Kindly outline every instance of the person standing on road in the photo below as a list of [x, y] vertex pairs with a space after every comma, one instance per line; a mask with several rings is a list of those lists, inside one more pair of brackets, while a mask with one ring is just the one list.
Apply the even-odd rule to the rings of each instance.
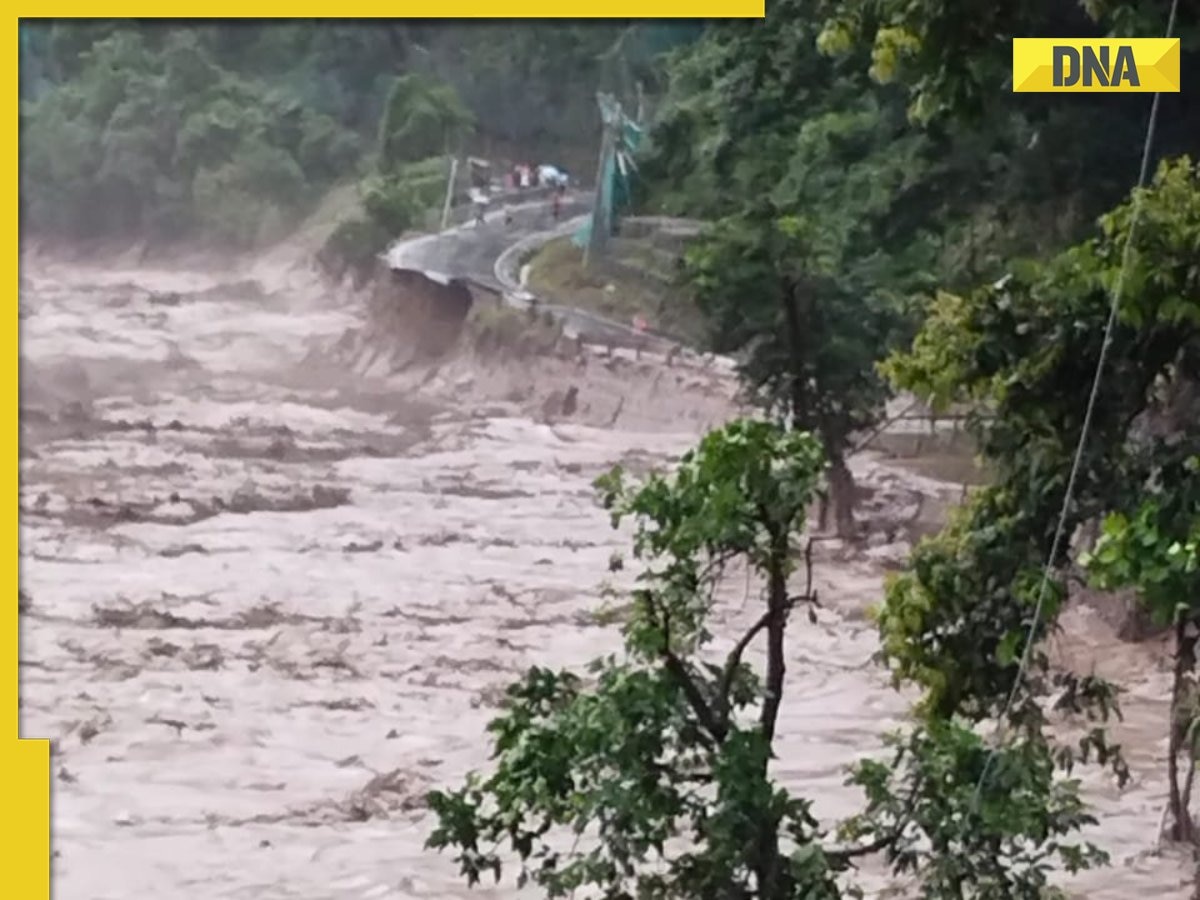
[[479, 188], [471, 188], [469, 193], [473, 204], [474, 220], [475, 227], [482, 226], [485, 222], [485, 211], [488, 200], [487, 196]]

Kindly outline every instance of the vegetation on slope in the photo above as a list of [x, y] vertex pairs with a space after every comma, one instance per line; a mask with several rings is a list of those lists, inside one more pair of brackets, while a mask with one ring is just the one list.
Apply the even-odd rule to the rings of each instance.
[[653, 92], [658, 53], [695, 35], [696, 26], [612, 23], [585, 26], [519, 23], [321, 22], [178, 23], [107, 20], [22, 23], [21, 132], [22, 227], [28, 233], [74, 238], [216, 239], [243, 246], [277, 236], [312, 207], [331, 185], [445, 153], [453, 146], [468, 152], [502, 152], [533, 159], [592, 158], [599, 127], [594, 90], [603, 86], [632, 97], [638, 83]]
[[633, 324], [639, 317], [651, 329], [697, 346], [703, 344], [705, 336], [703, 318], [689, 289], [678, 281], [679, 248], [657, 246], [652, 236], [625, 239], [618, 237], [611, 240], [603, 260], [594, 262], [588, 269], [583, 266], [583, 251], [568, 237], [553, 240], [531, 257], [528, 284], [530, 290], [550, 301], [581, 308], [626, 324]]

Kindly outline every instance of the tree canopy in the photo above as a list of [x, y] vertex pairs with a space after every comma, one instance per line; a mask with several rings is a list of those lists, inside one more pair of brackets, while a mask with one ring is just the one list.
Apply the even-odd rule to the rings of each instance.
[[599, 132], [596, 89], [616, 90], [632, 102], [639, 84], [652, 93], [663, 70], [656, 60], [673, 46], [694, 39], [697, 26], [622, 22], [587, 25], [376, 21], [166, 23], [134, 20], [22, 23], [21, 148], [22, 225], [28, 231], [77, 238], [217, 238], [243, 245], [281, 234], [337, 183], [352, 183], [382, 160], [386, 170], [451, 150], [591, 166]]

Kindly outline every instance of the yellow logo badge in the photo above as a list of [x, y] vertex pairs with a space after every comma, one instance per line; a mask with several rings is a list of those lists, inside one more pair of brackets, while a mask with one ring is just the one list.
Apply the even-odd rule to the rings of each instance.
[[1095, 39], [1016, 38], [1013, 42], [1013, 92], [1055, 92], [1070, 93], [1099, 92], [1121, 93], [1148, 92], [1177, 93], [1180, 89], [1180, 42], [1179, 38]]

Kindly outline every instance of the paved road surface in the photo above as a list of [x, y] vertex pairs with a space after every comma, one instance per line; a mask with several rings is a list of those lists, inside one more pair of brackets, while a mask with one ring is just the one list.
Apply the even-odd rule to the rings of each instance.
[[[514, 221], [505, 226], [503, 210], [499, 207], [489, 210], [485, 224], [477, 226], [469, 222], [441, 233], [396, 244], [389, 250], [387, 258], [393, 267], [417, 269], [431, 275], [453, 278], [466, 278], [500, 290], [493, 271], [496, 259], [512, 244], [525, 237], [551, 228], [555, 225], [549, 201], [539, 200], [510, 206]], [[562, 210], [562, 219], [587, 212], [587, 195], [569, 193]]]

